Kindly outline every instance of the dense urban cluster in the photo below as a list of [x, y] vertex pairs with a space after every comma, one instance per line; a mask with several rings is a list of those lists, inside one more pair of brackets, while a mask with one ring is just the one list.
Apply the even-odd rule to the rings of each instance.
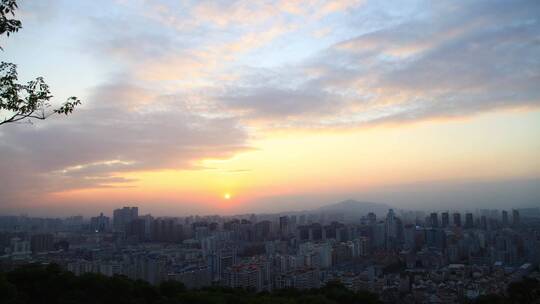
[[78, 276], [89, 273], [98, 273], [107, 276], [123, 275], [131, 279], [140, 279], [156, 286], [166, 281], [179, 281], [191, 290], [212, 286], [237, 287], [259, 292], [281, 290], [289, 288], [304, 290], [324, 287], [329, 283], [338, 282], [353, 292], [366, 291], [377, 294], [381, 301], [389, 303], [456, 303], [473, 301], [488, 295], [504, 296], [510, 283], [525, 279], [540, 279], [538, 265], [540, 261], [540, 209], [480, 210], [473, 212], [453, 212], [387, 211], [385, 215], [367, 211], [363, 217], [332, 211], [226, 216], [154, 217], [150, 215], [140, 215], [137, 206], [115, 209], [111, 218], [102, 214], [88, 219], [81, 216], [65, 218], [33, 218], [25, 216], [0, 216], [0, 264], [4, 270], [14, 269], [19, 265], [31, 263], [56, 264]]

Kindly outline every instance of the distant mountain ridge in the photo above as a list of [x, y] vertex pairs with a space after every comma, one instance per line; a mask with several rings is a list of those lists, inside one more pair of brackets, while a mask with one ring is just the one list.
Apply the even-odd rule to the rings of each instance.
[[378, 215], [382, 215], [387, 213], [389, 209], [393, 208], [392, 206], [382, 203], [368, 202], [358, 201], [350, 199], [337, 203], [320, 207], [314, 210], [318, 212], [330, 212], [343, 213], [348, 216], [352, 216], [356, 217], [368, 214], [368, 213], [372, 212]]

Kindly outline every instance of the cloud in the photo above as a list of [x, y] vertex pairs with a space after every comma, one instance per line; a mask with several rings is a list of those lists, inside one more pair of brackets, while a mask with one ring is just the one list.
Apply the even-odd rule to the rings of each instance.
[[[310, 126], [354, 126], [377, 123], [414, 121], [442, 117], [461, 117], [498, 109], [533, 107], [540, 105], [540, 60], [540, 21], [537, 15], [540, 7], [536, 2], [520, 1], [509, 4], [503, 1], [486, 1], [472, 3], [464, 2], [434, 5], [423, 15], [336, 43], [308, 60], [273, 71], [279, 82], [250, 88], [246, 94], [245, 86], [231, 87], [228, 91], [236, 94], [224, 94], [222, 100], [234, 109], [244, 109], [245, 118], [267, 118], [273, 120], [272, 127], [276, 126], [275, 120], [281, 118], [288, 121], [287, 125], [295, 127]], [[258, 74], [244, 75], [243, 83], [260, 83]], [[308, 114], [319, 109], [319, 118]]]
[[236, 88], [229, 95], [220, 97], [220, 101], [226, 104], [229, 108], [246, 111], [246, 115], [244, 117], [273, 119], [276, 118], [307, 116], [311, 114], [323, 115], [325, 112], [333, 110], [336, 104], [340, 102], [335, 96], [331, 96], [325, 92], [314, 90], [293, 90], [265, 87], [257, 87], [243, 90]]
[[[153, 13], [147, 13], [148, 7], [142, 6], [143, 13], [134, 8], [127, 10], [128, 18], [113, 18], [109, 16], [92, 17], [88, 22], [89, 33], [91, 37], [86, 48], [97, 57], [111, 60], [114, 65], [122, 64], [123, 71], [140, 80], [161, 83], [167, 82], [181, 85], [185, 89], [212, 85], [217, 82], [230, 80], [234, 73], [231, 68], [240, 61], [242, 56], [268, 45], [276, 39], [296, 29], [296, 25], [281, 18], [272, 19], [271, 17], [279, 12], [275, 9], [264, 10], [269, 4], [254, 5], [250, 2], [219, 3], [208, 1], [204, 1], [184, 9], [190, 13], [178, 12], [179, 8], [172, 4], [155, 6]], [[220, 28], [209, 27], [208, 24], [219, 24]], [[104, 37], [103, 26], [110, 28]], [[244, 17], [248, 21], [241, 21]]]
[[[280, 126], [297, 127], [349, 127], [373, 123], [413, 121], [441, 117], [469, 116], [485, 111], [538, 105], [540, 64], [538, 60], [540, 27], [537, 15], [539, 4], [533, 1], [516, 1], [511, 4], [505, 1], [445, 2], [416, 1], [385, 4], [362, 1], [327, 1], [312, 0], [271, 2], [231, 1], [161, 2], [157, 4], [144, 2], [125, 2], [122, 18], [104, 16], [94, 17], [90, 23], [95, 30], [93, 42], [97, 56], [110, 56], [124, 63], [123, 72], [141, 82], [149, 83], [169, 94], [186, 93], [197, 102], [189, 101], [192, 107], [205, 107], [207, 111], [218, 111], [222, 117], [235, 117], [248, 125], [265, 121], [272, 127]], [[310, 51], [311, 41], [293, 53], [299, 59], [273, 66], [263, 55], [260, 65], [252, 58], [270, 53], [280, 55], [281, 49], [271, 47], [279, 39], [279, 47], [306, 37], [317, 39], [331, 39], [332, 43], [316, 52]], [[128, 89], [142, 102], [146, 93]], [[332, 32], [319, 38], [310, 34]], [[103, 25], [107, 25], [107, 35], [102, 35]], [[306, 59], [303, 52], [315, 54]], [[339, 31], [349, 33], [339, 37]]]
[[[28, 195], [78, 188], [128, 186], [134, 181], [120, 177], [122, 172], [171, 168], [179, 169], [194, 168], [196, 161], [205, 158], [226, 158], [248, 148], [248, 130], [255, 132], [261, 128], [349, 128], [381, 123], [407, 123], [444, 117], [461, 117], [501, 109], [535, 107], [540, 106], [540, 3], [536, 1], [461, 1], [437, 2], [420, 0], [407, 2], [351, 1], [160, 1], [120, 1], [115, 5], [100, 1], [84, 4], [90, 16], [80, 18], [78, 2], [64, 2], [58, 5], [62, 16], [80, 20], [87, 32], [81, 33], [81, 49], [94, 55], [101, 68], [107, 66], [101, 83], [93, 83], [90, 95], [84, 101], [84, 106], [67, 119], [56, 119], [31, 125], [10, 125], [0, 129], [0, 187], [3, 201], [19, 201]], [[49, 30], [62, 22], [40, 13], [42, 6], [27, 5], [23, 15], [30, 20], [47, 19]], [[110, 13], [101, 13], [104, 5]]]
[[[539, 5], [529, 1], [518, 1], [510, 5], [503, 1], [420, 4], [424, 9], [422, 14], [399, 18], [399, 22], [383, 23], [375, 19], [364, 23], [380, 24], [375, 29], [335, 43], [305, 60], [262, 69], [255, 66], [237, 65], [245, 54], [266, 46], [277, 38], [296, 29], [283, 15], [302, 16], [316, 7], [328, 14], [355, 9], [359, 18], [368, 18], [357, 10], [373, 11], [374, 3], [364, 3], [360, 8], [355, 1], [322, 4], [317, 1], [305, 2], [282, 2], [274, 5], [239, 2], [229, 3], [201, 2], [193, 9], [201, 28], [206, 21], [221, 29], [206, 30], [211, 38], [214, 33], [223, 33], [224, 39], [193, 47], [171, 49], [155, 56], [153, 51], [148, 51], [143, 60], [135, 61], [133, 69], [142, 80], [179, 81], [185, 84], [183, 88], [194, 87], [211, 93], [201, 98], [224, 114], [237, 117], [247, 124], [266, 122], [270, 128], [281, 127], [351, 127], [377, 123], [399, 123], [444, 117], [459, 117], [500, 109], [538, 106], [540, 90], [537, 85], [540, 75], [540, 65], [538, 61], [540, 26], [535, 13]], [[226, 33], [243, 30], [231, 40]], [[277, 20], [270, 26], [266, 22], [271, 19]], [[324, 31], [333, 30], [325, 24]], [[128, 43], [123, 45], [130, 50], [132, 46]]]
[[244, 129], [232, 118], [205, 117], [189, 109], [181, 96], [162, 96], [157, 92], [130, 84], [119, 84], [96, 87], [93, 96], [85, 102], [85, 107], [77, 110], [69, 119], [53, 118], [45, 122], [37, 122], [33, 125], [21, 124], [4, 126], [0, 134], [0, 149], [2, 153], [0, 164], [3, 173], [1, 177], [0, 188], [3, 200], [15, 197], [19, 194], [50, 192], [72, 189], [119, 186], [133, 181], [119, 177], [118, 173], [131, 171], [167, 169], [184, 169], [195, 168], [196, 161], [205, 158], [227, 158], [248, 148], [246, 143], [247, 135]]
[[170, 1], [152, 5], [146, 11], [147, 16], [179, 31], [192, 30], [198, 28], [225, 30], [240, 28], [257, 27], [275, 21], [282, 21], [288, 18], [301, 18], [305, 20], [316, 20], [332, 14], [343, 12], [359, 6], [364, 1], [354, 0], [292, 0], [270, 1], [248, 1], [244, 0], [218, 1], [199, 1], [178, 3]]

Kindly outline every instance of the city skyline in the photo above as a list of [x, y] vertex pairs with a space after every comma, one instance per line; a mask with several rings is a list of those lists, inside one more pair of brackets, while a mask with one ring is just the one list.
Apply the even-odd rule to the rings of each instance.
[[[165, 292], [165, 286], [177, 286], [176, 296], [192, 293], [188, 301], [212, 295], [211, 304], [227, 297], [227, 291], [242, 292], [243, 297], [264, 293], [275, 298], [289, 290], [292, 303], [301, 303], [304, 293], [319, 294], [330, 288], [338, 288], [342, 297], [328, 303], [348, 303], [343, 293], [371, 299], [373, 303], [480, 303], [485, 299], [534, 298], [540, 285], [539, 248], [540, 208], [503, 210], [493, 209], [474, 212], [435, 212], [395, 210], [385, 205], [348, 201], [314, 211], [283, 214], [248, 214], [236, 216], [215, 216], [162, 217], [145, 214], [136, 206], [125, 206], [114, 210], [112, 216], [97, 215], [88, 219], [81, 216], [48, 219], [23, 216], [0, 216], [0, 266], [15, 273], [22, 270], [26, 278], [24, 282], [41, 280], [43, 272], [53, 275], [63, 274], [72, 280], [80, 280], [85, 288], [93, 286], [92, 280], [100, 281], [100, 289], [118, 279], [127, 284], [137, 281], [137, 289], [142, 289], [141, 282]], [[47, 299], [74, 297], [62, 288], [56, 288], [60, 292], [48, 293]], [[8, 279], [23, 291], [22, 280], [14, 281], [7, 271]], [[58, 280], [49, 279], [41, 285], [49, 286]], [[26, 292], [34, 295], [36, 288], [31, 288]], [[98, 296], [96, 303], [107, 302]], [[159, 296], [154, 292], [149, 299], [155, 299]], [[58, 283], [67, 284], [64, 277]], [[11, 297], [19, 297], [19, 293], [12, 293]], [[516, 288], [517, 284], [530, 288]], [[171, 297], [170, 291], [163, 295]]]
[[[111, 220], [116, 217], [117, 212], [126, 212], [130, 214], [126, 222], [145, 217], [172, 219], [198, 218], [203, 219], [222, 218], [226, 219], [245, 218], [256, 216], [268, 217], [295, 216], [303, 215], [318, 216], [325, 214], [332, 216], [341, 215], [340, 220], [347, 222], [354, 222], [371, 214], [385, 216], [389, 212], [398, 212], [402, 215], [414, 216], [418, 218], [425, 216], [427, 222], [432, 223], [433, 219], [427, 219], [434, 214], [441, 215], [435, 220], [441, 222], [443, 227], [450, 227], [465, 220], [465, 215], [470, 214], [478, 219], [483, 215], [503, 221], [511, 219], [513, 212], [527, 212], [526, 217], [535, 218], [540, 217], [540, 207], [516, 207], [508, 206], [504, 208], [444, 208], [440, 209], [434, 208], [430, 209], [398, 208], [387, 204], [352, 200], [347, 200], [335, 203], [323, 205], [312, 209], [284, 210], [272, 212], [243, 212], [226, 214], [216, 213], [199, 214], [195, 213], [178, 214], [166, 213], [153, 213], [149, 210], [140, 208], [137, 204], [120, 204], [109, 210], [101, 210], [96, 213], [88, 213], [78, 212], [63, 214], [44, 215], [27, 213], [0, 213], [0, 217], [13, 218], [60, 219], [66, 220], [77, 218], [86, 221], [104, 217]], [[446, 226], [443, 219], [446, 215]], [[455, 218], [459, 214], [459, 219]]]
[[539, 3], [535, 1], [387, 1], [321, 0], [299, 1], [98, 1], [21, 2], [14, 16], [22, 22], [21, 31], [0, 39], [2, 61], [16, 62], [21, 82], [43, 75], [52, 91], [54, 105], [75, 94], [83, 103], [67, 118], [55, 116], [41, 122], [1, 125], [0, 134], [0, 214], [66, 215], [81, 213], [89, 215], [132, 203], [153, 214], [235, 214], [305, 210], [348, 199], [385, 203], [397, 209], [441, 210], [451, 206], [457, 209], [516, 208], [534, 207], [540, 205], [540, 88]]

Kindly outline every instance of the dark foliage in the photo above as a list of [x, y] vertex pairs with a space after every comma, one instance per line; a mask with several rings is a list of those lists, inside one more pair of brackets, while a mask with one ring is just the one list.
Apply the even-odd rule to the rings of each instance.
[[6, 34], [9, 37], [11, 33], [17, 32], [22, 26], [21, 22], [18, 20], [10, 18], [14, 16], [14, 12], [17, 8], [17, 4], [15, 0], [2, 0], [0, 3], [0, 35]]
[[540, 304], [540, 281], [533, 279], [525, 279], [521, 281], [510, 284], [507, 290], [507, 295], [505, 296], [492, 295], [482, 296], [474, 303], [479, 304], [516, 304], [521, 303]]
[[[71, 114], [75, 107], [82, 103], [75, 97], [70, 97], [64, 104], [57, 108], [51, 110], [49, 102], [52, 97], [48, 86], [42, 77], [37, 78], [24, 84], [18, 82], [17, 66], [12, 63], [0, 62], [0, 111], [4, 117], [0, 118], [0, 125], [22, 121], [30, 121], [33, 119], [43, 120], [54, 114], [62, 114], [66, 115]], [[16, 9], [18, 8], [15, 0], [0, 0], [0, 36], [4, 34], [8, 36], [13, 33], [17, 32], [23, 25], [20, 21], [12, 18]]]
[[379, 303], [376, 295], [365, 292], [356, 293], [348, 290], [341, 285], [336, 283], [329, 284], [323, 288], [303, 291], [293, 289], [281, 290], [271, 293], [267, 292], [257, 293], [240, 289], [236, 289], [221, 287], [212, 287], [195, 290], [186, 290], [183, 284], [171, 281], [165, 282], [158, 286], [153, 286], [143, 281], [129, 279], [123, 276], [108, 277], [96, 274], [88, 274], [77, 276], [70, 272], [64, 271], [56, 265], [43, 266], [39, 265], [27, 265], [6, 273], [0, 273], [0, 303], [15, 304], [80, 303], [84, 304], [103, 303], [126, 304], [130, 303], [141, 304], [151, 303], [160, 304], [208, 304], [212, 303], [229, 304], [268, 304], [272, 303], [295, 304], [322, 303], [327, 304], [350, 303]]

